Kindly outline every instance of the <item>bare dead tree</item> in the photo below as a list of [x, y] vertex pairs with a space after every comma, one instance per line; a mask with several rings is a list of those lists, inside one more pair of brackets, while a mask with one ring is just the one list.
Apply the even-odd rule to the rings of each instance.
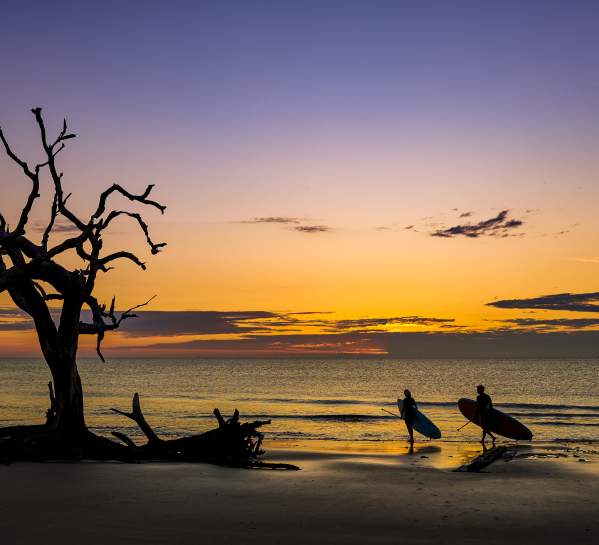
[[[32, 112], [40, 132], [44, 161], [32, 167], [13, 150], [0, 127], [0, 139], [9, 158], [18, 165], [30, 183], [30, 190], [16, 225], [12, 229], [0, 211], [0, 293], [7, 291], [14, 303], [33, 319], [42, 353], [52, 373], [55, 392], [54, 413], [47, 426], [59, 432], [74, 435], [86, 431], [83, 407], [83, 393], [76, 362], [79, 335], [94, 335], [97, 339], [97, 352], [102, 360], [101, 344], [106, 332], [117, 329], [125, 319], [135, 317], [134, 310], [148, 303], [144, 303], [117, 315], [114, 298], [108, 307], [97, 300], [93, 293], [98, 275], [109, 271], [118, 259], [128, 260], [145, 270], [145, 265], [140, 258], [126, 250], [102, 254], [103, 237], [115, 219], [122, 216], [132, 218], [144, 234], [152, 254], [157, 254], [166, 243], [155, 243], [150, 236], [148, 226], [140, 214], [128, 211], [108, 208], [110, 197], [121, 196], [133, 202], [158, 209], [162, 214], [167, 207], [149, 198], [154, 185], [150, 185], [140, 194], [134, 194], [116, 183], [101, 193], [97, 207], [89, 217], [83, 218], [69, 207], [63, 187], [63, 173], [59, 171], [56, 161], [57, 156], [76, 135], [68, 131], [66, 118], [56, 139], [48, 139], [41, 108], [34, 108]], [[40, 177], [43, 170], [49, 173], [52, 185], [53, 195], [49, 221], [38, 244], [28, 235], [30, 215], [36, 200], [40, 195]], [[75, 233], [53, 247], [49, 242], [58, 217], [68, 222]], [[60, 263], [61, 258], [71, 252], [77, 253], [81, 261], [81, 268], [71, 269]], [[51, 302], [61, 302], [58, 324], [54, 322], [49, 304]], [[92, 319], [88, 323], [81, 320], [83, 307], [90, 308]]]
[[[126, 249], [106, 253], [102, 252], [104, 236], [117, 218], [129, 218], [141, 231], [153, 256], [167, 244], [152, 240], [148, 225], [140, 213], [109, 207], [115, 197], [164, 212], [167, 207], [151, 198], [154, 185], [148, 185], [142, 193], [136, 195], [117, 183], [100, 193], [97, 206], [89, 216], [83, 217], [68, 205], [70, 194], [65, 194], [62, 173], [57, 166], [56, 157], [76, 135], [68, 131], [66, 118], [57, 137], [51, 140], [48, 136], [41, 109], [35, 107], [32, 111], [39, 130], [44, 160], [32, 167], [13, 150], [1, 127], [0, 138], [7, 156], [22, 170], [31, 187], [15, 226], [11, 227], [0, 210], [0, 293], [7, 292], [15, 305], [32, 318], [41, 350], [53, 378], [50, 388], [51, 405], [44, 425], [0, 430], [0, 437], [35, 437], [38, 444], [42, 439], [61, 443], [102, 445], [105, 452], [125, 456], [174, 451], [164, 448], [166, 443], [148, 434], [151, 429], [144, 420], [136, 419], [150, 440], [148, 448], [141, 449], [120, 433], [116, 436], [125, 441], [125, 446], [107, 440], [93, 441], [85, 422], [82, 386], [76, 362], [79, 335], [95, 335], [97, 355], [103, 360], [101, 345], [106, 333], [118, 329], [125, 320], [136, 317], [135, 311], [149, 303], [151, 299], [120, 313], [115, 310], [115, 297], [108, 305], [100, 302], [93, 294], [99, 275], [109, 272], [118, 260], [127, 260], [144, 270], [147, 266], [138, 256]], [[48, 171], [53, 195], [49, 222], [36, 243], [29, 234], [31, 212], [40, 194], [40, 175]], [[256, 454], [260, 449], [247, 442], [250, 437], [259, 437], [255, 429], [264, 423], [255, 423], [254, 427], [245, 430], [246, 435], [238, 435], [236, 449], [245, 444], [245, 455]], [[59, 218], [67, 223], [75, 234], [54, 245], [50, 243]], [[79, 268], [68, 268], [63, 257], [76, 253], [82, 263]], [[32, 457], [31, 441], [25, 447], [21, 441], [18, 451]], [[83, 309], [91, 311], [91, 321], [82, 321]], [[220, 438], [224, 429], [231, 431], [219, 421]], [[180, 456], [184, 445], [176, 442]], [[61, 305], [58, 309], [49, 306], [50, 302]], [[140, 409], [130, 414], [136, 417], [142, 413]], [[208, 444], [196, 438], [194, 444]], [[116, 447], [128, 450], [126, 455]], [[58, 311], [57, 323], [53, 318]]]
[[[140, 213], [111, 207], [114, 196], [164, 213], [166, 206], [150, 198], [154, 186], [149, 184], [141, 194], [132, 193], [119, 184], [114, 184], [100, 194], [97, 207], [89, 216], [83, 217], [70, 207], [63, 186], [63, 173], [59, 171], [55, 158], [76, 134], [69, 133], [66, 118], [57, 137], [52, 140], [48, 138], [41, 108], [34, 108], [32, 112], [40, 132], [44, 160], [32, 167], [13, 150], [0, 127], [0, 139], [8, 156], [23, 172], [30, 185], [29, 192], [15, 226], [11, 227], [0, 210], [0, 293], [7, 292], [15, 305], [32, 318], [42, 352], [54, 380], [49, 385], [50, 404], [44, 425], [0, 428], [0, 461], [91, 458], [133, 460], [151, 459], [205, 461], [247, 467], [296, 468], [285, 464], [262, 464], [250, 460], [261, 454], [262, 434], [256, 430], [269, 420], [240, 424], [238, 411], [226, 422], [216, 408], [214, 413], [218, 421], [218, 428], [202, 434], [167, 441], [160, 439], [144, 418], [137, 393], [133, 399], [132, 413], [118, 412], [134, 420], [148, 439], [147, 445], [138, 446], [125, 434], [114, 432], [120, 443], [94, 435], [86, 427], [83, 403], [83, 390], [77, 367], [77, 351], [80, 335], [95, 335], [97, 355], [104, 361], [101, 348], [106, 332], [118, 329], [125, 320], [136, 317], [135, 311], [149, 303], [152, 299], [118, 314], [114, 296], [109, 305], [101, 303], [93, 293], [99, 275], [108, 272], [118, 260], [127, 260], [145, 270], [145, 263], [128, 249], [102, 253], [103, 237], [117, 218], [129, 218], [142, 232], [153, 256], [166, 245], [151, 238], [148, 225]], [[31, 212], [40, 194], [40, 175], [47, 171], [51, 180], [52, 202], [49, 221], [37, 243], [29, 234]], [[58, 219], [67, 223], [75, 234], [52, 246], [51, 241]], [[81, 265], [77, 268], [66, 267], [64, 258], [70, 254], [78, 255]], [[90, 310], [91, 321], [81, 320], [84, 309]]]

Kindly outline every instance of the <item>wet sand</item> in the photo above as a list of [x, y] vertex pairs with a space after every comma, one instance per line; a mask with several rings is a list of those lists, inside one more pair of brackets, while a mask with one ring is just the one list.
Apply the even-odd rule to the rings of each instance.
[[3, 543], [19, 545], [40, 544], [182, 544], [261, 544], [468, 543], [596, 543], [599, 538], [599, 463], [592, 449], [571, 447], [566, 457], [552, 449], [520, 450], [510, 462], [498, 461], [479, 474], [455, 473], [450, 470], [477, 453], [478, 445], [417, 445], [414, 454], [408, 455], [406, 446], [395, 443], [383, 448], [368, 446], [334, 445], [325, 451], [297, 444], [270, 444], [267, 459], [298, 463], [303, 471], [293, 472], [226, 469], [208, 465], [168, 464], [16, 464], [0, 468], [0, 534]]

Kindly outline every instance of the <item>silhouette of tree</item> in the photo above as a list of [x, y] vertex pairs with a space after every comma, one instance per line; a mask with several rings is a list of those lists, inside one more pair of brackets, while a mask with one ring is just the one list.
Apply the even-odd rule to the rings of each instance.
[[[158, 209], [162, 214], [167, 207], [149, 198], [154, 185], [149, 185], [142, 194], [135, 195], [116, 183], [100, 194], [97, 207], [89, 217], [84, 218], [68, 206], [69, 194], [65, 194], [63, 187], [63, 173], [59, 171], [56, 160], [68, 141], [77, 135], [68, 132], [66, 118], [58, 135], [53, 141], [48, 138], [41, 108], [34, 108], [32, 112], [39, 128], [44, 157], [44, 161], [32, 167], [13, 150], [0, 127], [0, 139], [9, 158], [19, 166], [30, 183], [31, 188], [16, 225], [11, 229], [0, 210], [0, 293], [6, 291], [16, 305], [33, 319], [42, 353], [52, 374], [55, 400], [46, 427], [71, 435], [86, 431], [83, 404], [83, 393], [76, 360], [79, 335], [94, 335], [97, 339], [97, 353], [102, 360], [101, 344], [106, 332], [117, 329], [125, 319], [135, 317], [134, 310], [148, 303], [144, 303], [117, 315], [114, 297], [108, 307], [100, 303], [93, 294], [98, 275], [109, 271], [118, 260], [128, 260], [145, 270], [145, 264], [127, 249], [106, 254], [102, 252], [104, 235], [117, 218], [125, 216], [134, 221], [144, 234], [152, 254], [157, 254], [166, 243], [155, 243], [150, 236], [148, 226], [139, 213], [108, 208], [112, 196], [121, 196], [133, 202]], [[53, 196], [49, 222], [41, 235], [41, 239], [38, 244], [28, 235], [30, 215], [36, 200], [40, 195], [40, 180], [43, 170], [49, 173], [53, 189]], [[54, 246], [49, 242], [58, 217], [65, 220], [74, 233]], [[70, 268], [59, 261], [70, 253], [74, 253], [80, 258], [81, 268]], [[55, 324], [49, 302], [61, 302], [58, 323]], [[91, 322], [81, 321], [82, 311], [86, 306], [91, 312]]]
[[[32, 112], [40, 132], [44, 161], [32, 167], [13, 150], [0, 127], [0, 139], [9, 158], [18, 165], [32, 186], [15, 226], [11, 228], [0, 210], [0, 293], [7, 292], [15, 305], [33, 319], [41, 350], [53, 378], [49, 385], [50, 404], [45, 425], [0, 428], [0, 456], [6, 460], [68, 458], [170, 459], [193, 461], [206, 461], [253, 467], [258, 463], [248, 460], [261, 454], [262, 434], [256, 430], [269, 420], [240, 424], [238, 411], [227, 422], [216, 408], [214, 412], [219, 427], [203, 434], [171, 440], [161, 440], [143, 417], [138, 394], [134, 395], [132, 412], [115, 411], [134, 420], [148, 440], [146, 445], [138, 446], [127, 436], [118, 432], [112, 432], [124, 445], [96, 435], [88, 430], [85, 421], [82, 386], [77, 367], [77, 350], [80, 335], [95, 335], [97, 355], [104, 361], [100, 346], [107, 332], [117, 329], [125, 320], [136, 317], [135, 310], [148, 304], [150, 300], [120, 313], [115, 310], [115, 297], [108, 306], [99, 302], [94, 293], [98, 276], [111, 270], [118, 260], [127, 260], [145, 270], [145, 262], [126, 249], [106, 253], [102, 251], [104, 235], [118, 217], [128, 217], [141, 230], [153, 256], [166, 245], [152, 241], [147, 224], [139, 212], [110, 208], [109, 203], [117, 197], [164, 212], [166, 207], [150, 197], [154, 185], [148, 185], [142, 194], [135, 194], [115, 183], [100, 194], [97, 206], [90, 216], [84, 218], [70, 207], [63, 186], [63, 173], [57, 168], [56, 157], [76, 135], [69, 132], [66, 118], [57, 137], [49, 141], [41, 108], [34, 108]], [[45, 170], [49, 173], [53, 195], [49, 221], [36, 244], [28, 234], [30, 215], [40, 192], [40, 176]], [[64, 241], [51, 245], [51, 236], [61, 219], [60, 230], [69, 233]], [[72, 253], [79, 257], [80, 268], [69, 268], [64, 262], [70, 262]], [[49, 302], [60, 302], [58, 319], [55, 324], [56, 309], [49, 306]], [[91, 321], [81, 320], [84, 308], [90, 311]]]

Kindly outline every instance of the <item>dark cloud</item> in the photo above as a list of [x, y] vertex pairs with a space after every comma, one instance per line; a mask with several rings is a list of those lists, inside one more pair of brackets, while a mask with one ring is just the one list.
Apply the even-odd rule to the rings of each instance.
[[[319, 318], [325, 312], [281, 313], [265, 311], [139, 311], [139, 318], [125, 322], [122, 333], [126, 337], [170, 337], [170, 342], [150, 343], [142, 347], [114, 346], [113, 350], [120, 350], [126, 353], [137, 350], [170, 351], [202, 355], [258, 355], [273, 356], [321, 354], [326, 356], [365, 355], [413, 358], [486, 357], [598, 357], [599, 331], [587, 329], [599, 325], [599, 319], [555, 319], [517, 318], [501, 321], [507, 326], [489, 331], [446, 331], [451, 328], [462, 328], [449, 318], [410, 316], [383, 318], [378, 317], [349, 320], [331, 320]], [[33, 325], [26, 315], [17, 309], [0, 307], [0, 331], [20, 331], [33, 329]], [[564, 302], [581, 307], [581, 301], [599, 301], [599, 293], [588, 294], [562, 294], [537, 298], [532, 301], [550, 300], [551, 309], [564, 310]], [[390, 332], [382, 329], [394, 324], [432, 326], [441, 330], [425, 332]], [[226, 335], [230, 338], [184, 340], [193, 335]], [[588, 303], [584, 303], [583, 308], [588, 312]], [[591, 305], [596, 313], [599, 305]]]
[[472, 216], [472, 212], [468, 211], [469, 212], [464, 212], [459, 215], [460, 218], [465, 218], [470, 217]]
[[492, 306], [497, 308], [520, 309], [534, 309], [564, 311], [589, 312], [599, 312], [599, 292], [591, 292], [589, 293], [566, 293], [547, 295], [534, 298], [500, 300], [487, 303], [488, 306]]
[[285, 325], [292, 325], [298, 322], [294, 320], [281, 320], [285, 316], [274, 313], [263, 311], [237, 311], [231, 312], [209, 311], [138, 311], [138, 318], [126, 321], [122, 327], [122, 332], [127, 336], [135, 337], [158, 336], [176, 336], [230, 334], [244, 334], [270, 331], [275, 326], [273, 320]]
[[254, 353], [269, 354], [298, 354], [325, 353], [336, 355], [370, 352], [380, 352], [373, 340], [358, 333], [353, 333], [337, 334], [291, 334], [265, 335], [251, 335], [236, 339], [220, 340], [209, 339], [205, 340], [196, 340], [174, 343], [159, 343], [146, 346], [151, 349], [198, 350], [209, 353], [248, 354]]
[[[234, 334], [238, 335], [259, 334], [264, 335], [291, 332], [290, 328], [302, 330], [310, 329], [332, 333], [358, 330], [372, 331], [376, 328], [385, 332], [384, 326], [406, 325], [435, 326], [452, 323], [454, 319], [416, 316], [386, 317], [375, 317], [339, 320], [329, 319], [324, 317], [331, 312], [313, 311], [281, 313], [266, 311], [151, 311], [138, 310], [137, 318], [125, 321], [118, 332], [127, 337], [150, 337], [157, 336], [166, 337]], [[26, 314], [18, 309], [0, 307], [0, 330], [33, 330], [33, 323]], [[90, 311], [85, 310], [82, 315], [83, 321], [91, 321]], [[58, 320], [59, 310], [53, 309], [52, 313], [56, 322]]]
[[[274, 328], [278, 327], [299, 326], [306, 328], [314, 328], [329, 332], [364, 331], [386, 331], [385, 326], [402, 325], [439, 326], [442, 324], [451, 324], [455, 319], [447, 318], [424, 317], [418, 316], [386, 317], [373, 317], [353, 319], [335, 320], [319, 318], [301, 319], [295, 318], [300, 313], [291, 313], [285, 315], [281, 314], [272, 319], [261, 320], [260, 322], [255, 324]], [[325, 314], [327, 313], [305, 313], [303, 314]], [[246, 325], [254, 325], [254, 322], [250, 321]]]
[[409, 226], [405, 226], [404, 229], [406, 230], [410, 230], [414, 229], [415, 225], [407, 225]]
[[263, 223], [270, 224], [298, 224], [301, 222], [301, 218], [278, 216], [269, 216], [267, 217], [257, 217], [247, 220], [240, 221], [242, 222], [240, 223], [259, 224]]
[[25, 316], [24, 312], [17, 308], [11, 307], [0, 307], [0, 319], [5, 318], [9, 318], [17, 316]]
[[333, 356], [355, 355], [366, 356], [386, 356], [402, 358], [515, 358], [520, 357], [553, 358], [596, 357], [599, 344], [599, 331], [556, 332], [520, 331], [507, 330], [484, 332], [435, 332], [427, 333], [353, 332], [330, 334], [309, 334], [251, 335], [240, 339], [222, 340], [196, 340], [177, 343], [163, 343], [148, 345], [145, 349], [158, 350], [179, 350], [187, 354], [210, 355], [246, 356], [252, 354], [264, 356], [282, 356], [315, 354]]
[[33, 322], [26, 314], [19, 309], [16, 308], [0, 307], [0, 331], [24, 331], [33, 329]]
[[[274, 331], [278, 328], [299, 324], [302, 320], [285, 315], [264, 311], [234, 311], [230, 312], [210, 311], [136, 311], [137, 318], [125, 321], [118, 331], [128, 337], [177, 336], [231, 334], [243, 334]], [[28, 330], [34, 329], [33, 323], [27, 315], [18, 309], [0, 308], [0, 329], [5, 331]], [[82, 320], [91, 321], [90, 311], [84, 310], [82, 314]], [[54, 320], [58, 320], [59, 310], [53, 309], [52, 313]]]
[[455, 319], [413, 316], [404, 316], [400, 317], [378, 318], [368, 318], [341, 320], [328, 322], [324, 321], [322, 323], [331, 329], [336, 330], [359, 329], [366, 329], [384, 326], [397, 325], [420, 325], [429, 326], [454, 322]]
[[253, 334], [268, 335], [286, 333], [293, 331], [310, 329], [332, 333], [360, 330], [371, 331], [393, 325], [409, 325], [432, 326], [452, 323], [453, 319], [412, 316], [384, 318], [366, 318], [351, 320], [333, 320], [316, 317], [327, 313], [315, 312], [293, 313], [275, 313], [262, 311], [242, 312], [194, 311], [140, 311], [138, 319], [128, 321], [124, 324], [122, 332], [127, 336], [169, 336], [221, 334], [235, 334], [244, 335]]
[[322, 225], [299, 225], [292, 228], [299, 232], [311, 234], [318, 233], [327, 232], [332, 231], [330, 227]]
[[458, 236], [464, 236], [470, 238], [477, 238], [481, 236], [490, 236], [503, 237], [510, 236], [510, 231], [523, 225], [522, 220], [512, 219], [508, 219], [509, 210], [502, 210], [497, 216], [472, 224], [458, 225], [434, 231], [431, 236], [446, 238], [450, 238]]
[[513, 319], [509, 319], [501, 320], [502, 323], [506, 323], [527, 328], [554, 329], [581, 329], [599, 326], [599, 318], [578, 318], [570, 319], [566, 318], [548, 319], [526, 318], [515, 318]]

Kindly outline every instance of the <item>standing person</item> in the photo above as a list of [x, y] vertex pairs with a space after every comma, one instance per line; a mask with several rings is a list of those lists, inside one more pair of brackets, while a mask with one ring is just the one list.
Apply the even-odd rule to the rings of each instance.
[[478, 394], [476, 400], [477, 408], [476, 406], [477, 417], [483, 431], [481, 442], [484, 446], [485, 439], [487, 434], [491, 437], [493, 444], [495, 443], [495, 436], [489, 431], [492, 421], [492, 410], [493, 406], [491, 397], [485, 392], [485, 387], [482, 385], [477, 385], [477, 392]]
[[405, 388], [404, 393], [404, 398], [401, 411], [400, 417], [405, 420], [406, 427], [408, 431], [410, 439], [409, 440], [410, 444], [414, 443], [413, 433], [413, 429], [412, 425], [416, 414], [417, 407], [416, 403], [409, 390]]

